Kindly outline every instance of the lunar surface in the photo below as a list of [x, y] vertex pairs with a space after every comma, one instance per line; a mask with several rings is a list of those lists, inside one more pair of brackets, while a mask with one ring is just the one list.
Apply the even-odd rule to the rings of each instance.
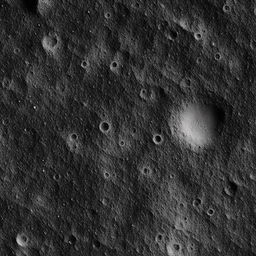
[[0, 226], [0, 256], [204, 256], [256, 256], [256, 11], [256, 2], [250, 0], [48, 0], [0, 0]]

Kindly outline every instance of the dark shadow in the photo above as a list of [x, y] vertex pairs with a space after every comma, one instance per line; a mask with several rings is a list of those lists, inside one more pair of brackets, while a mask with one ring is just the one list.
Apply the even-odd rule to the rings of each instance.
[[234, 195], [237, 193], [238, 188], [237, 184], [231, 181], [229, 181], [228, 184], [229, 189], [233, 196]]
[[214, 114], [217, 125], [217, 129], [221, 132], [221, 130], [222, 130], [225, 123], [225, 111], [222, 109], [216, 106], [215, 106], [213, 110], [214, 110]]
[[37, 14], [37, 12], [38, 0], [22, 0], [22, 4], [25, 11], [31, 14]]

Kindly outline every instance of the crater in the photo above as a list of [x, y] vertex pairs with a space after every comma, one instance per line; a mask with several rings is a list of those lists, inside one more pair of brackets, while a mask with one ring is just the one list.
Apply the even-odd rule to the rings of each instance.
[[16, 238], [16, 241], [19, 246], [23, 247], [27, 247], [29, 242], [29, 239], [27, 235], [23, 233], [19, 233]]
[[183, 109], [178, 113], [174, 131], [180, 140], [191, 146], [194, 149], [203, 148], [211, 146], [214, 142], [219, 132], [219, 130], [223, 125], [225, 117], [224, 113], [221, 109], [216, 106], [212, 105], [200, 104], [191, 103], [183, 107]]
[[50, 34], [44, 36], [41, 41], [43, 49], [45, 50], [47, 54], [54, 55], [56, 55], [57, 54], [59, 50], [61, 45], [61, 41], [59, 37], [56, 33], [52, 32], [48, 33]]

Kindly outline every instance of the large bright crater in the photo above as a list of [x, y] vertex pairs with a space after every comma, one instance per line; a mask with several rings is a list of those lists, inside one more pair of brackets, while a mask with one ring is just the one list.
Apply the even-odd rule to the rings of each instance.
[[216, 136], [216, 130], [220, 122], [224, 115], [217, 109], [215, 107], [201, 104], [197, 104], [193, 103], [185, 106], [179, 114], [178, 114], [176, 122], [176, 132], [180, 139], [189, 144], [194, 148], [205, 147], [212, 143]]

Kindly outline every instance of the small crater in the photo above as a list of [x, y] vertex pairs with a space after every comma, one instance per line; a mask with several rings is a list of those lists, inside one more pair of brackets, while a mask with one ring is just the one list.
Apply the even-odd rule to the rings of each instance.
[[71, 152], [79, 153], [81, 148], [81, 145], [79, 141], [78, 140], [78, 135], [75, 133], [71, 133], [73, 134], [69, 134], [67, 137], [66, 141], [69, 148]]
[[78, 139], [78, 135], [76, 133], [72, 133], [71, 136], [72, 141], [73, 140], [77, 140]]
[[101, 247], [101, 243], [97, 240], [94, 240], [93, 242], [93, 246], [95, 249], [99, 249]]
[[131, 130], [132, 135], [136, 135], [137, 133], [137, 128], [135, 127], [134, 126]]
[[180, 244], [176, 243], [168, 243], [166, 247], [168, 255], [169, 256], [173, 256], [180, 255], [180, 253], [182, 249]]
[[21, 233], [17, 235], [16, 240], [17, 244], [22, 247], [27, 247], [29, 243], [29, 239], [27, 235], [25, 233]]
[[153, 90], [142, 88], [140, 91], [140, 95], [139, 93], [140, 98], [146, 101], [153, 101], [155, 98], [155, 92]]
[[143, 89], [140, 90], [140, 97], [145, 100], [148, 98], [147, 91], [147, 90], [143, 88]]
[[141, 168], [141, 173], [146, 176], [148, 176], [152, 174], [152, 170], [149, 166], [145, 166]]
[[226, 13], [230, 12], [231, 11], [231, 7], [229, 5], [225, 4], [223, 7], [223, 11]]
[[210, 208], [207, 210], [207, 215], [209, 216], [213, 216], [215, 212], [214, 209]]
[[224, 188], [224, 192], [228, 195], [232, 197], [236, 195], [238, 189], [238, 185], [234, 182], [232, 181], [228, 181], [226, 187]]
[[105, 170], [103, 174], [103, 175], [105, 179], [109, 179], [111, 175], [110, 174], [109, 172]]
[[101, 122], [99, 127], [101, 132], [106, 133], [110, 131], [111, 127], [110, 123], [106, 121], [103, 121]]
[[53, 178], [55, 181], [59, 181], [61, 177], [61, 175], [57, 173], [53, 175]]
[[201, 33], [195, 33], [194, 36], [196, 40], [201, 40], [202, 38], [202, 37]]
[[196, 246], [193, 242], [189, 242], [188, 246], [187, 247], [188, 252], [190, 253], [194, 253], [196, 250]]
[[156, 239], [155, 237], [156, 242], [160, 243], [161, 242], [164, 240], [164, 236], [160, 233], [158, 235], [157, 233]]
[[120, 146], [123, 147], [125, 146], [125, 141], [124, 140], [120, 140], [119, 143]]
[[193, 206], [195, 207], [199, 207], [201, 204], [202, 203], [200, 198], [196, 198], [193, 202]]
[[178, 244], [173, 244], [173, 247], [175, 251], [179, 251], [180, 249], [180, 245]]
[[85, 59], [81, 61], [81, 66], [82, 68], [87, 70], [87, 69], [89, 65], [89, 64], [88, 60], [85, 60]]
[[20, 54], [21, 50], [19, 49], [21, 48], [15, 47], [13, 51], [15, 55], [16, 53], [16, 55]]
[[117, 68], [118, 67], [118, 63], [115, 61], [114, 60], [111, 64], [112, 69], [113, 68]]
[[58, 50], [60, 46], [60, 40], [58, 36], [54, 33], [49, 33], [49, 34], [44, 36], [41, 43], [42, 43], [42, 46], [47, 53], [51, 55], [56, 55]]
[[177, 32], [172, 30], [172, 31], [169, 32], [167, 36], [168, 39], [173, 41], [177, 39], [178, 35], [178, 33]]
[[116, 61], [112, 61], [110, 65], [110, 70], [113, 72], [119, 71], [118, 70], [120, 66], [118, 62]]
[[159, 145], [161, 145], [163, 142], [163, 136], [159, 134], [154, 134], [153, 136], [153, 140], [154, 144]]
[[106, 19], [110, 19], [112, 16], [113, 15], [109, 12], [105, 12], [104, 16]]
[[197, 65], [198, 64], [201, 64], [202, 62], [202, 58], [200, 57], [199, 56], [196, 60]]
[[215, 60], [217, 60], [217, 61], [221, 59], [221, 54], [220, 53], [216, 53], [214, 56]]
[[192, 83], [190, 78], [185, 78], [183, 79], [182, 79], [180, 83], [180, 87], [183, 89], [190, 88], [192, 84]]
[[43, 37], [45, 38], [42, 40], [46, 40], [44, 42], [47, 44], [44, 44], [48, 46], [46, 47], [53, 48], [57, 45], [58, 42], [56, 37], [52, 35], [50, 36]]
[[184, 210], [185, 206], [184, 203], [181, 202], [179, 205], [180, 210]]
[[11, 84], [11, 80], [9, 78], [5, 77], [4, 77], [2, 81], [2, 87], [5, 89], [9, 89]]
[[169, 175], [170, 179], [174, 179], [175, 177], [176, 176], [172, 173]]

